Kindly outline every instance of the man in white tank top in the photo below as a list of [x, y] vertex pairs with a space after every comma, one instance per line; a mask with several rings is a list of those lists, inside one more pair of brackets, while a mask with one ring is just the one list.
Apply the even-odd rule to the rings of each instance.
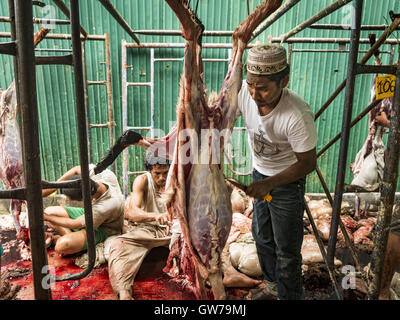
[[[260, 263], [267, 288], [256, 298], [267, 299], [269, 294], [281, 299], [302, 299], [301, 267], [302, 259], [300, 252], [303, 238], [304, 187], [306, 175], [313, 171], [316, 165], [316, 150], [317, 134], [314, 122], [314, 116], [308, 104], [294, 92], [287, 88], [289, 81], [289, 67], [287, 63], [285, 47], [277, 45], [260, 45], [252, 48], [248, 53], [246, 66], [247, 76], [238, 95], [239, 100], [237, 118], [241, 115], [247, 128], [250, 146], [253, 158], [253, 182], [247, 189], [247, 194], [255, 198], [252, 232], [256, 243]], [[272, 200], [268, 199], [267, 195], [272, 196]]]
[[132, 300], [132, 288], [135, 277], [144, 259], [151, 249], [160, 246], [168, 246], [171, 240], [170, 223], [169, 215], [163, 202], [161, 196], [164, 190], [170, 164], [166, 159], [157, 157], [148, 152], [146, 156], [145, 165], [147, 172], [139, 176], [134, 180], [131, 193], [126, 200], [124, 214], [126, 223], [124, 227], [124, 233], [111, 241], [108, 261], [110, 282], [114, 290], [119, 296], [120, 300]]

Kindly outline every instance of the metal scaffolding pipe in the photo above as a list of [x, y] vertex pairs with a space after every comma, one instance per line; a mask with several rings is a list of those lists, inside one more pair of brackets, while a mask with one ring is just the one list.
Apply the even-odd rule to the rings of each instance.
[[32, 264], [35, 299], [42, 300], [51, 300], [51, 295], [50, 285], [46, 286], [42, 285], [48, 280], [48, 274], [49, 270], [48, 266], [47, 253], [45, 246], [43, 208], [41, 182], [40, 155], [38, 124], [38, 114], [36, 88], [36, 80], [34, 56], [34, 50], [32, 1], [22, 0], [17, 0], [15, 3], [15, 21], [17, 44], [17, 58], [19, 90], [17, 99], [22, 116], [21, 120], [22, 124], [23, 139], [24, 149], [23, 156], [28, 216], [30, 232], [30, 248], [32, 256]]
[[[370, 49], [367, 54], [363, 57], [359, 63], [360, 64], [365, 64], [379, 48], [381, 45], [388, 42], [387, 39], [400, 24], [400, 18], [396, 18], [392, 23], [390, 27], [387, 29], [385, 31], [372, 47]], [[315, 119], [317, 119], [327, 108], [335, 99], [346, 86], [346, 80], [347, 82], [346, 78], [335, 91], [328, 99], [325, 103], [315, 115]]]
[[271, 15], [255, 30], [250, 41], [254, 40], [255, 38], [263, 32], [270, 26], [299, 2], [301, 1], [299, 0], [286, 0], [286, 2]]
[[82, 62], [82, 49], [80, 37], [79, 6], [79, 0], [70, 0], [71, 16], [71, 25], [72, 45], [73, 55], [74, 77], [75, 94], [76, 102], [76, 111], [78, 135], [80, 155], [80, 161], [82, 185], [82, 194], [84, 202], [85, 220], [85, 227], [87, 236], [88, 256], [88, 267], [80, 273], [74, 274], [66, 274], [56, 277], [56, 281], [60, 281], [80, 279], [88, 275], [93, 269], [96, 256], [93, 222], [91, 197], [89, 181], [89, 172], [88, 151], [87, 136], [86, 117], [84, 97], [83, 69]]
[[[344, 237], [346, 245], [347, 245], [349, 249], [357, 270], [358, 272], [362, 273], [363, 271], [359, 262], [359, 260], [353, 243], [349, 236], [345, 226], [344, 226], [343, 222], [339, 216], [339, 227], [340, 227]], [[316, 172], [320, 180], [320, 181], [331, 207], [333, 207], [333, 202], [334, 202], [330, 193], [327, 185], [318, 166], [316, 166]], [[368, 287], [366, 280], [366, 279], [362, 278], [363, 281], [366, 289]]]
[[105, 8], [114, 18], [118, 23], [132, 38], [137, 44], [140, 44], [140, 41], [133, 30], [116, 9], [109, 0], [99, 0], [99, 1]]
[[[68, 20], [49, 19], [45, 19], [33, 18], [33, 23], [36, 24], [51, 24], [62, 25], [66, 25], [70, 24], [70, 21]], [[0, 22], [2, 22], [11, 23], [11, 19], [9, 17], [5, 17], [1, 16], [0, 18]]]
[[360, 32], [361, 20], [363, 5], [363, 0], [354, 0], [355, 15], [353, 18], [353, 27], [351, 35], [351, 51], [349, 55], [346, 92], [342, 125], [342, 130], [336, 181], [335, 192], [329, 238], [327, 255], [330, 266], [333, 267], [334, 263], [334, 259], [337, 237], [338, 228], [344, 185], [347, 157], [349, 142], [351, 118], [353, 107], [355, 81], [356, 77]]
[[373, 278], [369, 290], [372, 299], [378, 299], [381, 289], [381, 280], [383, 272], [390, 226], [398, 175], [398, 169], [400, 153], [400, 124], [399, 120], [400, 110], [400, 67], [397, 66], [396, 82], [395, 89], [395, 94], [393, 102], [393, 108], [391, 114], [389, 135], [388, 139], [385, 165], [383, 181], [381, 185], [381, 198], [376, 228], [376, 232], [374, 242], [374, 247], [372, 255], [371, 267]]
[[[314, 24], [308, 27], [311, 29], [332, 30], [351, 30], [351, 25], [333, 24]], [[359, 28], [363, 31], [370, 31], [385, 30], [390, 26], [388, 25], [363, 25]], [[399, 30], [399, 28], [396, 29]]]
[[308, 206], [305, 200], [304, 199], [304, 204], [307, 215], [313, 230], [314, 234], [315, 237], [322, 256], [328, 270], [329, 275], [333, 285], [336, 295], [339, 300], [343, 300], [342, 296], [339, 290], [338, 284], [334, 275], [333, 271], [333, 267], [330, 266], [328, 262], [326, 253], [323, 242], [319, 234], [312, 215]]
[[[382, 100], [375, 100], [352, 121], [350, 126], [351, 128], [354, 126], [366, 115], [379, 104]], [[339, 133], [329, 142], [317, 153], [317, 158], [318, 158], [328, 150], [334, 143], [340, 139], [341, 135], [341, 133]]]
[[0, 54], [16, 55], [16, 44], [13, 40], [12, 42], [6, 42], [0, 43]]
[[[68, 19], [71, 19], [71, 16], [70, 11], [63, 1], [61, 0], [53, 0], [53, 1], [57, 6], [64, 14]], [[80, 31], [84, 37], [86, 39], [88, 36], [88, 34], [85, 29], [81, 26], [80, 27]]]
[[[51, 33], [46, 36], [47, 39], [53, 39], [70, 40], [71, 38], [71, 34], [53, 34]], [[105, 39], [104, 35], [88, 35], [86, 38], [82, 35], [80, 36], [81, 40], [89, 40], [104, 41]], [[11, 33], [9, 32], [0, 32], [0, 38], [9, 38], [11, 37]]]
[[287, 33], [280, 36], [282, 42], [284, 42], [289, 38], [293, 36], [318, 21], [340, 8], [352, 1], [353, 0], [337, 0], [321, 11], [302, 23]]

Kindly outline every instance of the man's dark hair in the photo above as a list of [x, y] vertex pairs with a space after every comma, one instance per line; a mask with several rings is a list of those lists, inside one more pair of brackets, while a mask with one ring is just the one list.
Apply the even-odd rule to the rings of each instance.
[[155, 154], [151, 152], [147, 152], [146, 155], [144, 163], [145, 168], [147, 171], [151, 171], [153, 167], [153, 166], [158, 165], [168, 165], [168, 167], [171, 163], [171, 161], [165, 158], [154, 155]]
[[279, 85], [281, 80], [285, 78], [286, 76], [290, 74], [290, 66], [288, 65], [285, 69], [275, 74], [269, 75], [257, 75], [260, 77], [266, 77], [267, 79], [276, 83], [276, 85]]
[[278, 85], [279, 85], [281, 80], [285, 78], [286, 76], [290, 74], [290, 66], [288, 65], [285, 69], [275, 74], [270, 75], [266, 75], [266, 76], [269, 80], [274, 82]]
[[[69, 197], [71, 200], [80, 201], [83, 199], [82, 196], [82, 188], [80, 187], [78, 188], [60, 188], [60, 193], [65, 195]], [[96, 193], [99, 186], [96, 182], [89, 178], [90, 182], [91, 195], [93, 195]], [[73, 176], [66, 180], [67, 181], [81, 179], [81, 175], [73, 175]]]

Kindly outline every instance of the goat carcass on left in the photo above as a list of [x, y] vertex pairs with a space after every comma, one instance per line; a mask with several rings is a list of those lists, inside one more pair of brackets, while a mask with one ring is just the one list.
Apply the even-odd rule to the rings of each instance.
[[[15, 82], [13, 81], [9, 88], [1, 93], [0, 104], [0, 179], [6, 189], [22, 188], [25, 186], [24, 177], [22, 157], [22, 151], [19, 127], [17, 121], [17, 100], [16, 95]], [[11, 199], [10, 204], [10, 211], [12, 215], [17, 233], [17, 237], [21, 240], [26, 240], [28, 236], [27, 228], [21, 226], [20, 219], [21, 208], [24, 201], [20, 200]]]
[[[17, 120], [17, 100], [15, 82], [14, 80], [6, 91], [0, 89], [0, 179], [6, 189], [24, 188], [25, 186], [22, 156], [22, 149], [20, 132]], [[12, 215], [17, 234], [17, 238], [26, 242], [29, 240], [29, 232], [27, 226], [21, 226], [20, 215], [24, 200], [19, 200], [11, 199], [10, 204], [10, 212]], [[36, 47], [46, 36], [51, 30], [43, 27], [34, 35], [34, 47]], [[26, 219], [26, 224], [28, 223], [28, 219]]]

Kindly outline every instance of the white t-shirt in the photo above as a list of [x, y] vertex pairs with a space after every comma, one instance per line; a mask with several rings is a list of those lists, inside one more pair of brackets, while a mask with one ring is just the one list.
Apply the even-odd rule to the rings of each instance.
[[[113, 172], [107, 169], [96, 175], [94, 173], [94, 169], [95, 165], [91, 164], [89, 166], [89, 177], [94, 181], [103, 183], [108, 187], [106, 192], [101, 195], [98, 199], [92, 201], [93, 224], [94, 228], [101, 227], [108, 235], [121, 234], [124, 218], [124, 197], [122, 194], [117, 178]], [[77, 218], [85, 225], [84, 215]]]
[[252, 98], [248, 90], [246, 81], [244, 79], [238, 98], [238, 105], [237, 118], [241, 115], [248, 130], [248, 138], [253, 158], [253, 167], [261, 173], [267, 176], [275, 175], [297, 162], [294, 152], [300, 153], [309, 151], [316, 147], [316, 143], [318, 138], [314, 122], [314, 115], [309, 106], [302, 98], [288, 88], [284, 88], [281, 99], [272, 112], [264, 116], [260, 115], [256, 103]]

